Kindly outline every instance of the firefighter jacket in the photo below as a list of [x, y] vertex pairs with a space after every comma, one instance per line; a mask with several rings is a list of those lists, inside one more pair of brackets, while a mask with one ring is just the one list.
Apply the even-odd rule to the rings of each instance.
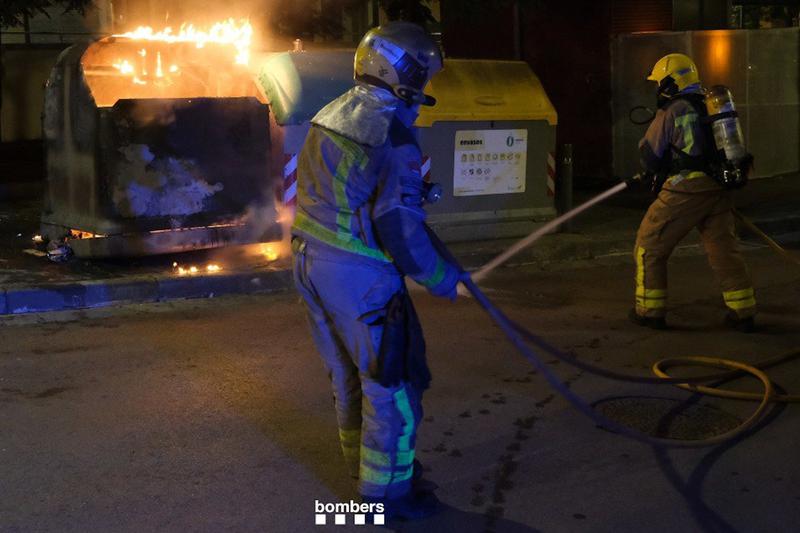
[[424, 228], [425, 213], [422, 207], [424, 190], [421, 172], [421, 153], [413, 128], [406, 127], [398, 118], [398, 105], [405, 105], [390, 93], [378, 88], [359, 84], [321, 110], [314, 118], [304, 146], [298, 158], [298, 199], [296, 216], [292, 232], [305, 238], [319, 241], [338, 251], [350, 254], [351, 260], [368, 261], [385, 268], [396, 269], [426, 287], [435, 295], [450, 295], [458, 281], [459, 272], [436, 252]]
[[709, 134], [701, 122], [701, 117], [696, 108], [688, 99], [700, 97], [699, 86], [691, 86], [671, 99], [666, 105], [659, 109], [639, 144], [641, 162], [644, 169], [652, 174], [668, 176], [663, 189], [681, 192], [698, 192], [724, 189], [704, 170], [688, 168], [682, 168], [678, 162], [685, 159], [701, 160], [711, 154], [707, 153], [713, 140], [708, 138]]

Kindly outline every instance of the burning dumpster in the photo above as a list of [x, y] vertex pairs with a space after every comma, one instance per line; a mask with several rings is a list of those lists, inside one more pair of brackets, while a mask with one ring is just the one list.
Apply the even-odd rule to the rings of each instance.
[[269, 177], [269, 111], [266, 100], [247, 67], [250, 26], [229, 21], [204, 32], [191, 27], [159, 33], [146, 29], [71, 47], [61, 55], [50, 76], [45, 93], [44, 132], [47, 166], [47, 190], [42, 218], [42, 234], [52, 242], [66, 240], [77, 256], [92, 257], [156, 254], [281, 238]]

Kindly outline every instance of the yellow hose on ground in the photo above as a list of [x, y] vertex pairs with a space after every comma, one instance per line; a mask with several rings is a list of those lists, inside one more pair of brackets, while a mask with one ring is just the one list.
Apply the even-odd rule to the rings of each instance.
[[[735, 369], [758, 377], [765, 385], [765, 393], [756, 393], [737, 391], [696, 384], [680, 383], [674, 385], [680, 388], [689, 391], [722, 398], [752, 401], [772, 402], [791, 403], [800, 402], [800, 395], [794, 394], [775, 394], [773, 385], [759, 367], [772, 366], [800, 356], [800, 349], [796, 349], [776, 357], [771, 358], [752, 365], [728, 359], [697, 356], [691, 356], [661, 359], [652, 365], [651, 370], [657, 376], [663, 378], [673, 378], [665, 372], [665, 368], [677, 366], [703, 366]], [[764, 378], [769, 382], [769, 386], [764, 382]]]
[[733, 214], [745, 227], [760, 238], [771, 248], [782, 257], [794, 264], [800, 266], [800, 259], [786, 250], [761, 230], [751, 221], [745, 217], [737, 210], [733, 208]]
[[[696, 384], [683, 383], [675, 384], [679, 388], [692, 392], [720, 398], [760, 402], [759, 406], [745, 422], [725, 434], [715, 436], [715, 440], [725, 440], [744, 432], [754, 425], [763, 414], [769, 403], [773, 402], [788, 403], [800, 403], [800, 394], [775, 394], [773, 385], [766, 374], [759, 369], [773, 366], [800, 356], [800, 349], [794, 349], [786, 353], [763, 360], [753, 365], [727, 359], [698, 356], [667, 358], [658, 361], [652, 365], [651, 370], [656, 376], [666, 379], [673, 378], [665, 370], [670, 367], [681, 366], [699, 366], [734, 369], [738, 371], [731, 378], [737, 374], [746, 373], [757, 377], [764, 386], [764, 391], [760, 393], [737, 391]], [[800, 260], [783, 248], [734, 208], [733, 213], [740, 222], [781, 256], [796, 265], [800, 265]]]
[[[483, 267], [462, 283], [488, 312], [523, 354], [535, 363], [551, 384], [574, 406], [592, 418], [601, 425], [642, 442], [658, 445], [681, 447], [699, 447], [719, 444], [744, 434], [760, 421], [771, 403], [800, 403], [800, 394], [776, 394], [774, 385], [762, 369], [782, 363], [800, 356], [800, 348], [761, 361], [752, 365], [729, 359], [700, 356], [665, 358], [654, 363], [651, 370], [659, 378], [672, 381], [677, 379], [666, 373], [665, 368], [680, 366], [698, 366], [728, 369], [732, 372], [719, 380], [726, 381], [742, 374], [748, 374], [758, 379], [764, 387], [763, 393], [743, 392], [692, 383], [673, 383], [673, 385], [688, 391], [716, 397], [760, 402], [758, 406], [746, 420], [731, 430], [709, 438], [692, 441], [684, 441], [651, 437], [630, 428], [609, 423], [580, 399], [556, 382], [556, 378], [519, 342], [523, 339], [516, 336], [520, 334], [529, 341], [538, 340], [536, 336], [510, 321], [481, 293], [476, 284], [512, 256], [535, 242], [548, 231], [602, 200], [625, 188], [624, 183], [551, 222], [550, 226], [537, 230]], [[758, 236], [780, 255], [794, 264], [800, 265], [800, 259], [791, 254], [734, 209], [733, 214], [752, 232]], [[586, 364], [576, 364], [591, 373], [608, 376], [609, 372], [598, 369], [585, 368]], [[540, 340], [539, 345], [563, 360], [570, 362], [567, 358], [546, 346]], [[622, 381], [638, 379], [633, 377]]]

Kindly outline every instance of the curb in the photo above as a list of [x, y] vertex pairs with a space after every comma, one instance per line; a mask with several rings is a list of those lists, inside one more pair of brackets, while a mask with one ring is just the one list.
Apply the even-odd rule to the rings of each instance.
[[[176, 299], [209, 298], [226, 295], [270, 293], [293, 290], [292, 271], [288, 268], [269, 270], [239, 271], [184, 277], [148, 275], [105, 280], [42, 284], [38, 286], [16, 285], [0, 290], [0, 315], [6, 315], [103, 307], [117, 304], [146, 303]], [[598, 239], [596, 235], [561, 233], [545, 236], [539, 245], [525, 250], [510, 260], [508, 265], [537, 264], [543, 265], [569, 261], [579, 261], [611, 256], [627, 256], [633, 246], [635, 231], [611, 234]], [[476, 270], [507, 248], [514, 240], [455, 243], [450, 249], [467, 270]], [[695, 232], [681, 244], [681, 253], [702, 253], [702, 248]], [[795, 229], [796, 221], [783, 218], [767, 220], [765, 226], [785, 231]], [[777, 231], [771, 235], [779, 242], [786, 238], [797, 242], [800, 234]], [[761, 219], [754, 222], [760, 226], [765, 222]]]
[[25, 286], [9, 287], [0, 292], [0, 315], [5, 315], [102, 307], [117, 304], [154, 302], [182, 298], [208, 298], [230, 294], [252, 294], [284, 291], [294, 286], [290, 269], [185, 277], [167, 277], [145, 276], [132, 278], [82, 282], [45, 284], [34, 287]]

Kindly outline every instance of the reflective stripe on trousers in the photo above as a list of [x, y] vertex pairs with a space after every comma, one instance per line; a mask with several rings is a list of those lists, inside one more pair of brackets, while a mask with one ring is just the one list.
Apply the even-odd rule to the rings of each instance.
[[[642, 316], [663, 317], [666, 313], [667, 289], [667, 262], [676, 245], [694, 228], [698, 229], [710, 264], [719, 281], [726, 306], [742, 318], [756, 314], [756, 302], [748, 269], [738, 248], [732, 211], [733, 203], [729, 192], [720, 190], [703, 190], [707, 185], [701, 177], [680, 183], [682, 190], [663, 189], [649, 208], [638, 230], [634, 252], [636, 271], [635, 280], [636, 284], [635, 295], [636, 313]], [[702, 188], [693, 193], [694, 183]]]
[[738, 313], [739, 311], [755, 307], [756, 305], [753, 288], [742, 289], [744, 290], [724, 291], [723, 294], [723, 298], [726, 306]]
[[295, 284], [304, 301], [314, 341], [330, 376], [333, 390], [342, 451], [352, 474], [359, 476], [359, 492], [370, 497], [397, 497], [409, 492], [413, 466], [416, 431], [422, 417], [421, 394], [408, 384], [387, 388], [370, 378], [370, 371], [374, 368], [383, 328], [379, 312], [402, 286], [403, 281], [399, 274], [384, 266], [375, 266], [356, 256], [339, 251], [333, 257], [327, 249], [311, 241], [303, 246], [293, 245]]
[[663, 310], [666, 306], [666, 290], [662, 289], [647, 289], [645, 283], [645, 266], [644, 261], [646, 252], [645, 248], [637, 246], [635, 250], [636, 264], [636, 282], [635, 297], [637, 312], [641, 315], [645, 315], [654, 310]]

